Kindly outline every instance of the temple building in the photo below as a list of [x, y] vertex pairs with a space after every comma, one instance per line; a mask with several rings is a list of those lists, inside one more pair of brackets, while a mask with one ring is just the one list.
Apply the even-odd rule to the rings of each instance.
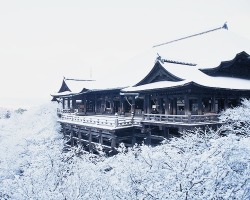
[[[156, 127], [156, 135], [165, 137], [169, 133], [169, 129], [176, 128], [180, 131], [188, 128], [216, 124], [215, 116], [225, 109], [239, 105], [242, 98], [250, 98], [250, 45], [240, 38], [223, 27], [211, 30], [208, 34], [197, 34], [194, 36], [187, 37], [177, 42], [172, 42], [167, 45], [159, 45], [142, 54], [128, 62], [125, 67], [118, 69], [119, 73], [111, 73], [112, 78], [107, 78], [106, 82], [101, 82], [90, 80], [69, 79], [64, 78], [60, 88], [57, 93], [52, 94], [53, 99], [62, 103], [63, 113], [73, 113], [78, 116], [116, 116], [116, 129], [118, 126], [118, 121], [124, 117], [123, 119], [130, 117], [132, 121], [128, 128], [135, 127], [147, 136], [147, 141], [152, 139], [152, 127]], [[110, 80], [117, 85], [113, 87], [108, 86]], [[111, 135], [119, 138], [114, 128]], [[66, 119], [59, 122], [62, 124], [69, 124]], [[135, 141], [135, 136], [131, 136], [132, 140], [132, 145]], [[114, 148], [118, 142], [117, 141], [112, 143]], [[98, 129], [98, 124], [91, 126]], [[208, 121], [205, 120], [204, 116], [209, 117]], [[145, 130], [150, 130], [148, 135]], [[86, 126], [91, 127], [88, 123]]]

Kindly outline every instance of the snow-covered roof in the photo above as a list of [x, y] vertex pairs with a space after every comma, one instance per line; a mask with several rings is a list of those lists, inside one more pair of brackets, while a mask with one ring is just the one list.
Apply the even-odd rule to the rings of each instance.
[[[159, 47], [151, 48], [147, 51], [135, 57], [126, 63], [124, 65], [122, 68], [119, 68], [120, 71], [117, 70], [117, 74], [125, 74], [128, 76], [123, 76], [123, 78], [118, 76], [113, 77], [119, 77], [119, 82], [124, 83], [124, 85], [129, 85], [131, 86], [136, 84], [144, 78], [150, 71], [154, 65], [158, 54], [164, 59], [197, 64], [196, 66], [181, 65], [177, 64], [172, 64], [174, 67], [170, 70], [177, 72], [173, 74], [180, 78], [185, 77], [191, 78], [189, 77], [197, 78], [194, 76], [200, 76], [202, 72], [197, 71], [197, 69], [206, 68], [213, 68], [219, 66], [222, 61], [232, 60], [237, 53], [244, 51], [250, 55], [250, 41], [230, 31], [230, 30], [221, 29], [216, 31], [201, 35], [165, 45]], [[172, 63], [165, 63], [164, 67], [170, 66]]]

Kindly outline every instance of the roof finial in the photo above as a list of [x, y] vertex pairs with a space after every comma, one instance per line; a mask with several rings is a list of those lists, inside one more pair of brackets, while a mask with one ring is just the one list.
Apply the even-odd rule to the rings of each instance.
[[164, 45], [175, 42], [189, 38], [196, 36], [197, 36], [207, 33], [218, 30], [222, 29], [226, 29], [228, 30], [227, 22], [225, 22], [222, 27], [220, 27], [213, 29], [207, 31], [192, 35], [181, 38], [174, 40], [164, 43], [152, 46], [154, 47], [152, 48]]
[[225, 22], [222, 27], [223, 28], [227, 30], [228, 30], [227, 22]]

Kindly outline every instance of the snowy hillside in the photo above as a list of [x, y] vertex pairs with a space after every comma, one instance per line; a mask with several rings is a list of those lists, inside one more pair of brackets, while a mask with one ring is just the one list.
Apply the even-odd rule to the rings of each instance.
[[[57, 122], [56, 109], [57, 105], [52, 103], [20, 114], [13, 115], [8, 119], [0, 119], [0, 199], [110, 199], [220, 199], [250, 199], [250, 145], [249, 129], [245, 129], [250, 123], [250, 102], [244, 100], [244, 106], [226, 111], [220, 119], [228, 124], [216, 132], [209, 130], [205, 132], [199, 131], [184, 134], [182, 138], [174, 139], [156, 147], [138, 146], [127, 151], [121, 145], [119, 154], [108, 158], [104, 156], [99, 157], [83, 152], [79, 149], [73, 149], [69, 152], [62, 152], [63, 144]], [[223, 131], [224, 137], [219, 136]]]

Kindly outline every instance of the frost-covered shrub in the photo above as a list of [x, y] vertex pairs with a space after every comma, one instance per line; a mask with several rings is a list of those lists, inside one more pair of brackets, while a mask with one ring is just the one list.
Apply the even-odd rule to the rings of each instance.
[[225, 134], [234, 133], [234, 134], [243, 135], [250, 135], [250, 101], [246, 99], [243, 99], [241, 103], [242, 103], [242, 105], [235, 108], [232, 108], [228, 109], [222, 113], [221, 112], [220, 120], [223, 122], [225, 122], [224, 130], [223, 130]]
[[[250, 137], [231, 134], [221, 138], [218, 131], [209, 130], [203, 131], [198, 129], [194, 131], [184, 133], [181, 138], [174, 138], [156, 147], [152, 147], [144, 145], [126, 149], [121, 145], [119, 149], [120, 153], [112, 157], [96, 156], [85, 152], [78, 148], [73, 148], [67, 152], [62, 152], [63, 146], [59, 135], [55, 105], [46, 105], [36, 110], [31, 110], [15, 118], [11, 118], [0, 125], [0, 198], [13, 199], [127, 199], [219, 199], [250, 199]], [[231, 120], [229, 114], [227, 119]]]

